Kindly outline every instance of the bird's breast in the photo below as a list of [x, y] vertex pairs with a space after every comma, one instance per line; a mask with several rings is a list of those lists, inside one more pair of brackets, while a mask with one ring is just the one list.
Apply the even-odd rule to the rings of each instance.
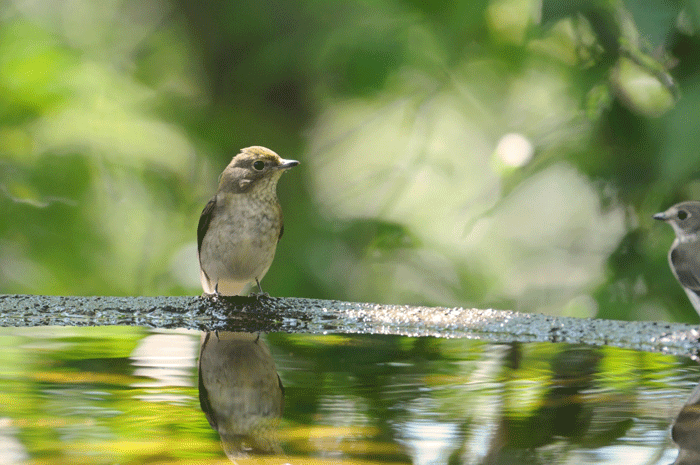
[[229, 194], [217, 198], [217, 207], [208, 230], [203, 240], [201, 251], [201, 262], [210, 264], [205, 271], [210, 277], [244, 279], [262, 278], [273, 260], [282, 222], [280, 206], [276, 199], [261, 201], [250, 198], [244, 194]]

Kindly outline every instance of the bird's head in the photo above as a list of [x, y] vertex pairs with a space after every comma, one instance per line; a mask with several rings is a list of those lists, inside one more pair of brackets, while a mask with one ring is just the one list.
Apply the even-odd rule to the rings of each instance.
[[696, 201], [686, 201], [674, 205], [665, 211], [653, 215], [654, 219], [664, 221], [672, 226], [678, 238], [682, 240], [689, 237], [696, 236], [700, 231], [700, 202]]
[[284, 171], [298, 165], [298, 161], [284, 159], [271, 150], [260, 146], [252, 146], [241, 150], [231, 161], [220, 176], [219, 185], [219, 191], [238, 193], [248, 192], [253, 189], [275, 189], [277, 182]]

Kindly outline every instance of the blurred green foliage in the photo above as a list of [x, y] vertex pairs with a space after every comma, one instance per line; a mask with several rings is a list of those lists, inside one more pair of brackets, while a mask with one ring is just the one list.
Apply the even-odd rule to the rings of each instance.
[[159, 0], [108, 2], [8, 2], [0, 6], [0, 293], [153, 295], [199, 293], [194, 233], [200, 210], [214, 190], [218, 174], [240, 147], [264, 145], [303, 164], [283, 178], [278, 189], [287, 224], [276, 260], [262, 285], [272, 294], [400, 303], [478, 306], [606, 318], [697, 320], [664, 258], [672, 240], [671, 229], [651, 222], [651, 215], [680, 200], [699, 198], [700, 101], [700, 2], [486, 0], [445, 2], [404, 0], [258, 2], [192, 2]]

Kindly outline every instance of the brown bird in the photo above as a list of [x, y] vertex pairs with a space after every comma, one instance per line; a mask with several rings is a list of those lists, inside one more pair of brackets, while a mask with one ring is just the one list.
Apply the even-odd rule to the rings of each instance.
[[260, 282], [267, 272], [274, 258], [277, 244], [283, 233], [283, 217], [276, 191], [277, 184], [284, 171], [298, 165], [299, 161], [282, 159], [274, 152], [259, 145], [243, 149], [232, 160], [221, 175], [217, 192], [204, 208], [200, 217], [197, 232], [201, 283], [205, 294], [237, 295], [250, 283], [255, 281], [262, 294]]

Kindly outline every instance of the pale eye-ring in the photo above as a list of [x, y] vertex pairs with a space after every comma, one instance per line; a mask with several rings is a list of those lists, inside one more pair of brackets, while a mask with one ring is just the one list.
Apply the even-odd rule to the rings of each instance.
[[678, 210], [677, 216], [679, 220], [684, 220], [688, 218], [689, 216], [689, 214], [684, 210], [680, 210], [679, 212]]
[[262, 161], [260, 160], [253, 162], [253, 168], [258, 171], [262, 171], [264, 169], [265, 165], [266, 164]]

